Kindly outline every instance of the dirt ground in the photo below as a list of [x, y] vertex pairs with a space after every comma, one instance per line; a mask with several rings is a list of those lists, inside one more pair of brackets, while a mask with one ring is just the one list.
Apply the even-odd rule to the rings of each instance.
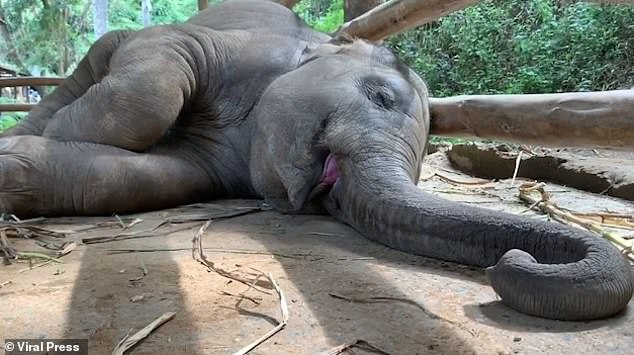
[[[205, 256], [216, 268], [250, 277], [259, 273], [270, 273], [285, 294], [289, 315], [287, 327], [254, 350], [251, 354], [321, 354], [340, 344], [363, 340], [388, 354], [628, 354], [634, 353], [633, 305], [624, 314], [605, 320], [589, 322], [564, 322], [545, 320], [520, 314], [501, 305], [480, 270], [398, 252], [369, 241], [328, 216], [289, 216], [268, 210], [214, 221], [202, 236]], [[128, 353], [133, 354], [231, 354], [272, 329], [282, 318], [278, 298], [273, 289], [254, 289], [210, 271], [192, 257], [193, 237], [207, 218], [240, 214], [260, 206], [261, 201], [221, 201], [121, 218], [126, 225], [138, 218], [142, 221], [124, 230], [115, 217], [48, 219], [36, 225], [67, 233], [65, 241], [75, 241], [79, 246], [60, 260], [33, 269], [25, 262], [0, 266], [0, 338], [89, 338], [90, 354], [108, 354], [129, 331], [136, 332], [167, 311], [177, 314]], [[421, 189], [461, 202], [543, 218], [529, 210], [517, 199], [517, 186], [521, 181], [500, 180], [493, 184], [453, 171], [443, 153], [434, 153], [427, 160], [420, 185]], [[547, 188], [559, 205], [582, 212], [613, 212], [634, 214], [634, 203], [548, 183]], [[45, 251], [32, 240], [9, 238], [13, 246], [20, 251]], [[359, 348], [345, 354], [371, 354]], [[245, 291], [250, 300], [237, 296]]]
[[[479, 143], [453, 145], [446, 153], [453, 167], [468, 174], [485, 178], [498, 179], [510, 178], [515, 174], [521, 177], [548, 181], [588, 191], [634, 201], [634, 153], [612, 150], [603, 150], [572, 148], [563, 148], [557, 149], [525, 146], [518, 148], [503, 144]], [[515, 168], [518, 158], [521, 163]]]

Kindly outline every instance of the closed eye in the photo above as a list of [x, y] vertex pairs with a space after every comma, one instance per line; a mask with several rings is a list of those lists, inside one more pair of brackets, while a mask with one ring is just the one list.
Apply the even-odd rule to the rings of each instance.
[[395, 98], [393, 92], [388, 88], [384, 86], [367, 85], [363, 85], [363, 90], [367, 98], [376, 105], [384, 109], [388, 110], [393, 108], [395, 104]]
[[302, 61], [299, 66], [301, 66], [318, 59], [323, 57], [320, 56], [315, 54], [313, 55], [312, 55]]

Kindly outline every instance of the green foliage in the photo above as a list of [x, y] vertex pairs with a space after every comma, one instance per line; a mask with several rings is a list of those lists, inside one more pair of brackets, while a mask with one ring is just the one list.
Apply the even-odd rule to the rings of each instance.
[[397, 36], [390, 40], [390, 44], [404, 60], [425, 78], [435, 96], [445, 96], [465, 94], [529, 93], [600, 90], [628, 88], [634, 85], [634, 7], [625, 5], [601, 5], [579, 2], [569, 3], [553, 0], [522, 1], [518, 0], [486, 0], [478, 5], [453, 14], [415, 31]]
[[343, 24], [344, 16], [344, 4], [343, 0], [325, 1], [308, 1], [306, 0], [299, 3], [294, 9], [298, 14], [301, 17], [312, 27], [319, 31], [327, 33], [331, 33], [335, 31]]
[[[8, 51], [5, 41], [0, 42], [0, 62], [7, 62], [36, 75], [67, 75], [84, 55], [95, 40], [93, 29], [93, 9], [91, 0], [0, 0], [0, 18], [4, 18], [14, 46], [21, 62], [16, 64], [15, 59], [7, 55]], [[183, 22], [197, 11], [197, 2], [193, 0], [153, 0], [152, 5], [152, 20], [154, 24]], [[141, 1], [108, 0], [109, 30], [120, 29], [141, 29]]]
[[[197, 2], [193, 0], [153, 0], [151, 13], [152, 17], [152, 24], [164, 24], [182, 22], [186, 20], [197, 12]], [[141, 13], [141, 1], [130, 2], [129, 0], [109, 0], [109, 30], [122, 29], [138, 29], [142, 28]]]
[[[1, 132], [13, 126], [22, 118], [26, 115], [26, 113], [18, 112], [12, 112], [8, 113], [4, 113], [0, 114], [0, 132]], [[0, 104], [6, 104], [15, 103], [15, 101], [11, 98], [4, 97], [0, 97]]]
[[[565, 2], [557, 0], [483, 0], [480, 4], [455, 13], [427, 26], [392, 38], [388, 43], [403, 59], [426, 79], [435, 96], [486, 93], [529, 93], [615, 89], [634, 86], [634, 7], [625, 5], [600, 5], [589, 2]], [[94, 41], [91, 0], [0, 0], [0, 16], [5, 20], [22, 63], [18, 63], [8, 55], [6, 43], [0, 40], [0, 62], [7, 62], [38, 75], [67, 75]], [[335, 31], [343, 22], [344, 0], [304, 0], [295, 6], [295, 10], [305, 21], [318, 30], [329, 33]], [[157, 24], [180, 22], [195, 14], [197, 2], [193, 0], [152, 0], [152, 23]], [[109, 0], [109, 29], [141, 28], [141, 1]]]
[[[88, 39], [83, 35], [90, 29], [84, 20], [86, 7], [81, 0], [4, 0], [0, 8], [8, 30], [12, 35], [12, 43], [20, 58], [21, 63], [11, 62], [20, 69], [44, 75], [51, 74], [62, 74], [85, 53], [89, 44]], [[2, 51], [7, 54], [8, 49], [3, 40]], [[13, 61], [14, 58], [0, 58], [0, 60]]]

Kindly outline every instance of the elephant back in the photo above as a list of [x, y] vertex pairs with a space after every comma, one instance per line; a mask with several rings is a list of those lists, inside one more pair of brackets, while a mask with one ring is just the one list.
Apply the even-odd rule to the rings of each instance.
[[272, 1], [254, 0], [229, 0], [209, 7], [190, 18], [187, 23], [198, 25], [216, 30], [242, 30], [255, 33], [288, 37], [316, 43], [326, 42], [331, 38], [325, 34], [312, 29], [292, 11], [284, 6]]

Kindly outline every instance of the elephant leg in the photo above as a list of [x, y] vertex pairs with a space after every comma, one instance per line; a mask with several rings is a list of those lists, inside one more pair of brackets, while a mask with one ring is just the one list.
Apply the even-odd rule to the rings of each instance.
[[190, 58], [172, 44], [171, 32], [169, 28], [153, 28], [138, 33], [112, 56], [110, 72], [100, 82], [93, 85], [80, 97], [56, 113], [46, 127], [43, 136], [62, 141], [82, 141], [109, 145], [134, 151], [143, 151], [157, 143], [174, 123], [191, 97], [197, 74], [192, 67]]
[[0, 134], [0, 137], [23, 135], [42, 135], [50, 119], [61, 109], [70, 104], [85, 93], [88, 89], [103, 78], [106, 74], [111, 56], [124, 40], [129, 37], [131, 31], [112, 31], [105, 34], [93, 44], [86, 55], [80, 62], [72, 74], [52, 92], [44, 97], [37, 106], [32, 109], [27, 116], [15, 126]]
[[82, 142], [61, 142], [38, 136], [16, 136], [0, 138], [0, 212], [13, 213], [21, 217], [48, 215], [108, 215], [114, 213], [125, 213], [170, 207], [177, 205], [200, 201], [211, 197], [212, 188], [209, 178], [200, 167], [179, 156], [176, 152], [156, 149], [154, 153], [136, 153], [114, 147]]

